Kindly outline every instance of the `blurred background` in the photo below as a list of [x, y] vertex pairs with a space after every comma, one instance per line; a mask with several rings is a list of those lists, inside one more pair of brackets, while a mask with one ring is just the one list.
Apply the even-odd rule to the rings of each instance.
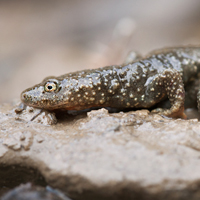
[[0, 82], [1, 86], [0, 103], [10, 101], [14, 99], [19, 98], [21, 91], [42, 81], [46, 76], [53, 75], [57, 76], [68, 72], [90, 68], [102, 67], [106, 65], [122, 63], [127, 53], [132, 49], [142, 53], [144, 55], [153, 49], [188, 44], [200, 44], [200, 0], [126, 0], [122, 1], [118, 0], [75, 0], [71, 1], [67, 0], [0, 0]]

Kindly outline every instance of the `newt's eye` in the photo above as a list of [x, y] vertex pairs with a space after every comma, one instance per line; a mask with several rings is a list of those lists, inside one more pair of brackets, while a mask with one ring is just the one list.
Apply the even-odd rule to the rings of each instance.
[[52, 92], [56, 90], [57, 88], [57, 84], [53, 82], [49, 81], [51, 82], [47, 82], [44, 87], [44, 90], [47, 92]]

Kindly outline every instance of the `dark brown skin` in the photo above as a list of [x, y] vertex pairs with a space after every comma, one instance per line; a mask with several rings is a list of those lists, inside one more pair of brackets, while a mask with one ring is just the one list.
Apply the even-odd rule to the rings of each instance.
[[133, 63], [116, 66], [111, 66], [90, 70], [85, 70], [67, 74], [57, 77], [47, 77], [43, 82], [28, 89], [22, 92], [21, 97], [22, 102], [27, 105], [48, 110], [64, 109], [65, 110], [82, 110], [87, 108], [98, 107], [129, 108], [150, 108], [165, 99], [168, 98], [171, 104], [171, 109], [156, 109], [153, 112], [170, 117], [179, 117], [186, 118], [184, 111], [185, 90], [184, 86], [188, 84], [191, 80], [197, 78], [197, 75], [200, 71], [200, 47], [180, 47], [178, 48], [170, 48], [158, 50], [151, 53], [146, 57], [142, 59], [136, 56], [137, 60]]

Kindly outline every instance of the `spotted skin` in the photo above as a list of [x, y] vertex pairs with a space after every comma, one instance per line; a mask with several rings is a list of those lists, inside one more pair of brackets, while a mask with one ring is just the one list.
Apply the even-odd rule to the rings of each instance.
[[[24, 104], [35, 107], [50, 110], [62, 109], [63, 110], [82, 110], [87, 108], [98, 107], [129, 108], [150, 108], [165, 99], [168, 98], [171, 104], [170, 109], [155, 109], [153, 112], [170, 117], [178, 117], [187, 118], [184, 114], [184, 106], [185, 94], [184, 85], [187, 85], [191, 80], [195, 79], [200, 71], [200, 47], [180, 47], [178, 48], [170, 48], [158, 50], [151, 53], [143, 59], [136, 59], [136, 61], [128, 64], [109, 66], [101, 68], [89, 70], [85, 70], [67, 74], [57, 77], [48, 77], [39, 84], [32, 87], [22, 92], [21, 99]], [[50, 82], [56, 85], [56, 90], [50, 91], [45, 91], [45, 89]]]

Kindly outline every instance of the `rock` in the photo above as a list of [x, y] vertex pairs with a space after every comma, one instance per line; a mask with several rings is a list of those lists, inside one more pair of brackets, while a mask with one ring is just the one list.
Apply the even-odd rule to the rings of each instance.
[[2, 200], [71, 200], [63, 194], [63, 193], [50, 187], [49, 186], [45, 188], [41, 187], [36, 187], [31, 184], [32, 183], [26, 183], [28, 184], [23, 184], [17, 187], [10, 191], [2, 197]]
[[11, 188], [20, 183], [32, 182], [35, 180], [37, 185], [48, 185], [63, 192], [73, 199], [124, 199], [168, 199], [172, 200], [179, 199], [184, 200], [200, 198], [200, 192], [199, 188], [200, 180], [200, 124], [197, 119], [192, 119], [188, 120], [164, 118], [156, 114], [152, 114], [146, 110], [115, 113], [110, 114], [107, 110], [103, 108], [78, 115], [66, 115], [65, 118], [58, 118], [57, 124], [50, 125], [43, 123], [44, 117], [40, 120], [39, 124], [37, 120], [30, 121], [29, 112], [27, 112], [22, 120], [16, 119], [21, 115], [14, 112], [16, 105], [5, 104], [0, 106], [0, 126], [1, 130], [0, 147], [0, 186], [5, 186]]
[[14, 108], [15, 113], [17, 114], [15, 118], [16, 120], [33, 121], [37, 121], [35, 122], [40, 123], [45, 125], [49, 125], [56, 124], [57, 122], [57, 120], [55, 116], [55, 113], [46, 111], [47, 110], [41, 111], [43, 110], [39, 109], [24, 105], [22, 102], [15, 110]]

